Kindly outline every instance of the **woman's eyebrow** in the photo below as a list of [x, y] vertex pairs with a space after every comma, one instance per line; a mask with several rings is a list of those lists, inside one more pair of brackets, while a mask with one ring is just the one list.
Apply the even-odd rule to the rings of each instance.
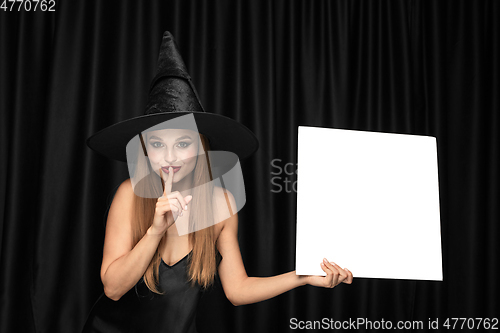
[[188, 135], [183, 135], [185, 136], [180, 137], [177, 139], [175, 140], [178, 141], [184, 139], [190, 139], [192, 138]]
[[[186, 135], [181, 137], [180, 137], [175, 140], [178, 141], [184, 139], [193, 139], [190, 136]], [[152, 136], [149, 138], [150, 140], [153, 139], [161, 141], [163, 141], [162, 139], [158, 137], [153, 135], [154, 136]]]

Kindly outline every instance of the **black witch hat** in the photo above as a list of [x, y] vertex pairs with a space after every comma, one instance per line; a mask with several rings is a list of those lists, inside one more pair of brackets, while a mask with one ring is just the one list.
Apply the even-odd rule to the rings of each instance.
[[111, 159], [127, 162], [126, 146], [133, 138], [142, 132], [156, 125], [181, 116], [189, 114], [193, 115], [199, 132], [208, 138], [211, 150], [227, 151], [235, 153], [241, 159], [250, 156], [258, 149], [259, 144], [255, 134], [242, 124], [230, 118], [217, 114], [206, 112], [203, 107], [183, 61], [178, 51], [172, 34], [166, 30], [163, 36], [159, 57], [157, 74], [151, 83], [148, 102], [144, 115], [116, 123], [94, 134], [87, 139], [87, 145], [97, 152]]

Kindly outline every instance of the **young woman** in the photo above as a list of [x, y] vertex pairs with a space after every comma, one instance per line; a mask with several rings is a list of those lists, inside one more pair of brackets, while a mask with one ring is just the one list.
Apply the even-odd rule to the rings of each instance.
[[[197, 117], [198, 132], [192, 129], [172, 128], [141, 131], [137, 155], [145, 157], [134, 162], [134, 180], [128, 178], [120, 185], [111, 204], [107, 220], [101, 271], [104, 293], [94, 306], [86, 322], [84, 332], [196, 332], [196, 308], [200, 293], [213, 283], [215, 275], [219, 275], [226, 297], [235, 306], [253, 303], [269, 299], [294, 288], [308, 284], [320, 287], [332, 288], [341, 283], [352, 283], [353, 276], [350, 271], [326, 260], [320, 264], [327, 276], [298, 276], [294, 271], [271, 277], [248, 277], [243, 264], [237, 237], [238, 227], [237, 203], [233, 194], [226, 188], [214, 185], [212, 163], [209, 159], [211, 149], [209, 140], [221, 147], [211, 126], [204, 127], [204, 123], [210, 123], [202, 112], [192, 111]], [[168, 83], [160, 91], [171, 91], [178, 88], [179, 82]], [[163, 104], [171, 107], [173, 101], [169, 100]], [[97, 143], [87, 143], [94, 148]]]

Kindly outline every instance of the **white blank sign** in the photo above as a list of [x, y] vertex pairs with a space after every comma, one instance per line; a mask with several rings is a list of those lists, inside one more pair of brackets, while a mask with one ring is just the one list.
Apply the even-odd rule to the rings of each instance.
[[300, 126], [298, 127], [296, 275], [326, 275], [320, 265], [324, 257], [350, 270], [355, 277], [427, 280], [442, 280], [442, 269], [437, 153], [437, 146], [435, 137]]

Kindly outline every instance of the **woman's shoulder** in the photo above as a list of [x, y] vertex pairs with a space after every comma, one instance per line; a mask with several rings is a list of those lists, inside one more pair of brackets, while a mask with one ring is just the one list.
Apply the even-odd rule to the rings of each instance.
[[130, 178], [129, 178], [125, 180], [118, 186], [118, 188], [114, 196], [114, 200], [113, 201], [117, 200], [120, 201], [128, 201], [133, 200], [134, 194], [134, 192]]
[[133, 189], [131, 180], [132, 179], [128, 178], [127, 179], [123, 181], [120, 185], [118, 189], [118, 191], [124, 192], [130, 195], [131, 194], [133, 193]]
[[221, 226], [220, 230], [222, 230], [228, 219], [232, 214], [236, 214], [238, 210], [233, 194], [228, 190], [222, 187], [214, 186], [214, 206], [216, 210], [214, 213], [214, 215], [218, 221], [217, 223]]
[[227, 207], [227, 200], [229, 200], [230, 205], [235, 207], [235, 199], [232, 193], [227, 189], [218, 186], [214, 186], [214, 194], [213, 196], [217, 203], [217, 205], [224, 205], [224, 207]]
[[120, 185], [121, 186], [128, 187], [126, 188], [132, 190], [132, 183], [130, 178], [128, 178], [124, 180]]

